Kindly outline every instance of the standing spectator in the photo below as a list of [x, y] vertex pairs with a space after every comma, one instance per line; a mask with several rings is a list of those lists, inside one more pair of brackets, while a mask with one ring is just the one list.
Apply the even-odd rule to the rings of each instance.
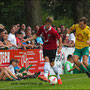
[[65, 32], [65, 26], [63, 25], [60, 26], [62, 34], [66, 33]]
[[39, 29], [39, 27], [40, 26], [36, 25], [35, 24], [34, 29], [32, 32], [32, 35], [36, 34]]
[[26, 27], [25, 24], [22, 24], [21, 27], [21, 31], [25, 37], [25, 31]]
[[75, 44], [75, 29], [69, 36], [69, 40]]
[[4, 39], [3, 39], [5, 35], [5, 30], [4, 29], [0, 29], [0, 41], [2, 41], [3, 43]]
[[12, 44], [16, 46], [17, 46], [16, 41], [15, 32], [15, 30], [16, 32], [15, 27], [12, 27], [10, 32], [8, 36], [8, 40], [11, 41]]
[[29, 26], [25, 29], [31, 31], [33, 29]]
[[58, 34], [61, 34], [61, 30], [60, 27], [57, 27], [57, 30]]

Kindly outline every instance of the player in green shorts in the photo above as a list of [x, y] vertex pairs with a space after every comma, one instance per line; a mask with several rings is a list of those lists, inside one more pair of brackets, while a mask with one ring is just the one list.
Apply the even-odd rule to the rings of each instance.
[[[72, 32], [74, 30], [76, 30], [76, 33], [75, 38], [76, 36], [75, 41], [75, 49], [73, 57], [74, 63], [83, 71], [88, 75], [89, 78], [90, 76], [90, 65], [88, 63], [89, 47], [90, 43], [90, 29], [87, 25], [87, 18], [86, 17], [82, 17], [81, 19], [80, 17], [78, 24], [73, 25], [70, 29], [67, 35], [68, 37], [71, 31]], [[79, 61], [79, 59], [82, 55], [83, 63], [84, 65], [82, 65]], [[83, 66], [85, 65], [85, 67]]]

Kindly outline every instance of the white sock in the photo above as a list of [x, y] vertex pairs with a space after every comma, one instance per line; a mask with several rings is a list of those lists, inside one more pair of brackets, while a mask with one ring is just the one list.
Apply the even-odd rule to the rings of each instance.
[[45, 62], [44, 67], [44, 75], [47, 79], [48, 78], [48, 74], [50, 70], [50, 63], [49, 62]]
[[53, 66], [52, 68], [56, 75], [57, 75], [57, 79], [60, 79], [58, 67], [57, 66]]

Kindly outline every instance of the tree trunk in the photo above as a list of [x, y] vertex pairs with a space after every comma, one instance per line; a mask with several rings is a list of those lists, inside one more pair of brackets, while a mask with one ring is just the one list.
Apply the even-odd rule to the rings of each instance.
[[74, 22], [77, 23], [79, 18], [82, 18], [80, 17], [84, 16], [88, 18], [89, 18], [89, 11], [88, 13], [89, 9], [88, 0], [73, 0], [73, 14]]
[[34, 27], [36, 25], [41, 25], [42, 23], [41, 10], [40, 0], [25, 0], [25, 5], [26, 19], [26, 25], [31, 25], [29, 26]]

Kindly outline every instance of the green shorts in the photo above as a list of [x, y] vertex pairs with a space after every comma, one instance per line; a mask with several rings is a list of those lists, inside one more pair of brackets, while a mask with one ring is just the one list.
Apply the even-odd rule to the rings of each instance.
[[89, 47], [84, 47], [86, 48], [78, 49], [76, 47], [73, 55], [76, 55], [80, 57], [86, 55], [88, 56], [89, 54]]

